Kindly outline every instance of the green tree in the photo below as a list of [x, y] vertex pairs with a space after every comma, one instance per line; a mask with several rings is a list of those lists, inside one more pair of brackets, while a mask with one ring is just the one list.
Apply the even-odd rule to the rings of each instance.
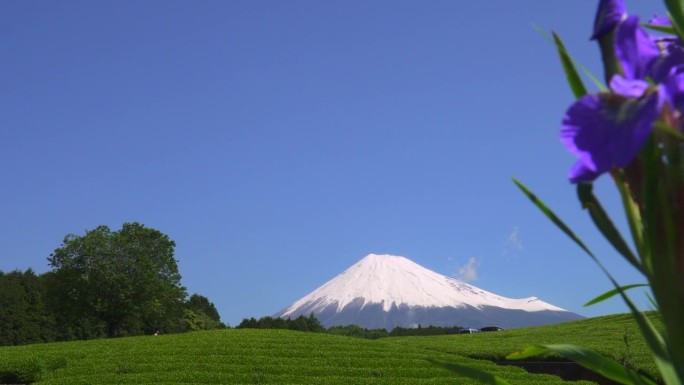
[[302, 315], [301, 315], [296, 318], [297, 319], [292, 320], [288, 319], [287, 325], [289, 330], [306, 331], [304, 332], [310, 331], [308, 327], [307, 318]]
[[205, 330], [225, 328], [225, 326], [220, 320], [220, 316], [213, 303], [203, 296], [198, 294], [193, 294], [185, 304], [184, 316], [185, 326], [185, 330], [193, 331], [196, 330]]
[[307, 327], [309, 331], [314, 332], [325, 332], [325, 329], [320, 322], [314, 315], [315, 314], [311, 313], [307, 320]]
[[180, 277], [174, 255], [175, 244], [167, 235], [138, 223], [124, 223], [120, 230], [112, 231], [106, 226], [100, 226], [80, 236], [71, 234], [66, 236], [62, 244], [48, 259], [54, 273], [52, 290], [56, 290], [55, 296], [64, 312], [61, 318], [82, 324], [93, 325], [104, 324], [106, 336], [113, 337], [132, 334], [150, 333], [158, 329], [169, 333], [182, 330], [184, 300], [186, 296], [185, 288], [180, 285]]
[[218, 312], [213, 303], [209, 301], [207, 297], [197, 294], [193, 294], [186, 303], [186, 308], [187, 308], [196, 312], [202, 312], [206, 315], [211, 319], [217, 322], [220, 322], [220, 316]]
[[207, 318], [205, 314], [204, 317], [190, 309], [186, 308], [184, 311], [184, 331], [194, 331], [207, 330], [205, 323], [205, 321]]
[[8, 273], [0, 272], [0, 345], [12, 345], [50, 341], [54, 340], [54, 320], [48, 312], [44, 304], [42, 285], [40, 278], [29, 268], [26, 272], [15, 271]]
[[255, 329], [258, 328], [258, 321], [253, 317], [252, 317], [248, 319], [247, 318], [243, 319], [241, 323], [236, 326], [236, 329], [249, 328]]
[[47, 309], [53, 315], [55, 324], [54, 331], [56, 340], [92, 339], [106, 336], [106, 324], [89, 312], [85, 311], [77, 299], [76, 292], [74, 285], [78, 283], [78, 275], [63, 269], [62, 271], [51, 271], [44, 274], [40, 277], [43, 283], [45, 300]]
[[357, 325], [347, 325], [345, 326], [333, 326], [328, 329], [327, 333], [338, 335], [342, 335], [352, 337], [362, 338], [369, 339], [377, 339], [381, 338], [388, 337], [388, 333], [386, 329], [383, 328], [379, 329], [366, 329], [361, 327]]

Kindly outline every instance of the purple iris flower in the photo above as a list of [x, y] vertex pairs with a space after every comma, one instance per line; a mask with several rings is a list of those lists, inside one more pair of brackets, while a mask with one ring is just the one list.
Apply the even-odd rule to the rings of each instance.
[[626, 8], [623, 0], [601, 0], [596, 15], [594, 25], [594, 31], [591, 37], [592, 40], [596, 40], [609, 33], [626, 17]]
[[[619, 66], [614, 73], [622, 73], [610, 77], [610, 92], [582, 96], [567, 111], [562, 121], [561, 141], [569, 151], [579, 158], [569, 172], [569, 178], [572, 183], [589, 182], [615, 167], [625, 168], [636, 158], [653, 130], [654, 124], [666, 112], [671, 114], [668, 120], [678, 125], [682, 121], [681, 114], [684, 110], [684, 44], [675, 36], [652, 37], [641, 27], [637, 16], [626, 16], [623, 1], [601, 0], [596, 18], [593, 39], [599, 39], [603, 50], [606, 45], [602, 38], [610, 32], [615, 31], [613, 39], [614, 56], [604, 54], [604, 60], [616, 60]], [[670, 23], [660, 18], [650, 22], [656, 24]], [[651, 86], [654, 81], [658, 86]]]
[[616, 74], [610, 84], [613, 92], [587, 95], [577, 100], [567, 111], [562, 123], [561, 140], [568, 150], [576, 155], [579, 159], [570, 171], [569, 178], [572, 183], [591, 182], [601, 174], [610, 170], [614, 167], [624, 168], [635, 158], [647, 139], [659, 114], [661, 103], [660, 93], [649, 91], [647, 82], [642, 80], [628, 79]]
[[639, 20], [637, 16], [629, 16], [626, 20], [619, 25], [615, 37], [615, 54], [622, 67], [623, 72], [625, 77], [629, 79], [646, 79], [646, 77], [651, 75], [651, 70], [655, 63], [661, 56], [661, 51], [658, 46], [657, 42], [650, 38], [646, 32], [639, 24]]
[[[645, 79], [649, 77], [657, 83], [663, 82], [673, 68], [684, 63], [684, 47], [679, 39], [674, 36], [649, 36], [645, 30], [641, 27], [637, 16], [630, 16], [619, 25], [616, 32], [614, 44], [615, 54], [625, 77], [632, 79]], [[662, 23], [669, 23], [669, 19], [659, 18], [650, 22]]]

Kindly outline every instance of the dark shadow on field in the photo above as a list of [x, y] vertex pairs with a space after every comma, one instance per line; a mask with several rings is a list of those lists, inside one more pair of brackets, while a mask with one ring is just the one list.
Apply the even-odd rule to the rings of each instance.
[[505, 360], [501, 361], [492, 361], [499, 365], [508, 365], [520, 367], [530, 373], [537, 374], [547, 374], [559, 376], [566, 381], [577, 381], [582, 380], [591, 381], [601, 385], [620, 385], [620, 383], [613, 381], [583, 367], [575, 362], [567, 361], [550, 361], [528, 360]]

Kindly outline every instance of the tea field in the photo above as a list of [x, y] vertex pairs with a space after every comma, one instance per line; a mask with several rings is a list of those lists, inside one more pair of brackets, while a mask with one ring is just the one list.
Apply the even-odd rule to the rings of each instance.
[[[503, 360], [511, 352], [518, 351], [531, 344], [557, 344], [570, 343], [591, 349], [632, 368], [640, 371], [652, 378], [658, 378], [657, 368], [633, 318], [628, 314], [617, 314], [552, 325], [511, 330], [498, 332], [461, 335], [441, 336], [407, 337], [388, 339], [391, 343], [401, 345], [415, 349], [421, 347], [429, 351], [496, 361]], [[657, 327], [662, 325], [652, 312], [648, 317]], [[551, 356], [546, 359], [556, 358], [560, 359], [560, 356]]]
[[490, 371], [506, 379], [512, 384], [592, 384], [586, 381], [566, 382], [555, 376], [531, 374], [512, 366], [501, 366], [491, 362], [531, 343], [569, 342], [591, 347], [648, 373], [655, 373], [655, 368], [630, 317], [626, 315], [617, 315], [543, 327], [477, 334], [425, 337], [396, 337], [377, 340], [367, 340], [331, 335], [278, 330], [232, 329], [182, 334], [40, 344], [0, 348], [0, 383], [73, 384], [392, 384], [479, 384], [432, 363], [427, 358], [464, 364]]

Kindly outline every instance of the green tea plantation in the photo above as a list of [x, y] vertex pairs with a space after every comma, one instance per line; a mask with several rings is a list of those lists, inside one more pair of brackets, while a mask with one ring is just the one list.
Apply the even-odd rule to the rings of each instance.
[[592, 384], [588, 381], [568, 382], [556, 376], [545, 374], [531, 374], [517, 367], [498, 365], [491, 361], [502, 359], [509, 353], [531, 343], [574, 343], [590, 347], [655, 377], [655, 367], [629, 315], [601, 317], [551, 326], [487, 333], [424, 337], [398, 337], [368, 340], [323, 334], [276, 330], [232, 329], [181, 334], [0, 347], [0, 383], [13, 384], [195, 384], [480, 384], [475, 380], [464, 378], [433, 363], [429, 359], [465, 364], [492, 372], [514, 384]]

